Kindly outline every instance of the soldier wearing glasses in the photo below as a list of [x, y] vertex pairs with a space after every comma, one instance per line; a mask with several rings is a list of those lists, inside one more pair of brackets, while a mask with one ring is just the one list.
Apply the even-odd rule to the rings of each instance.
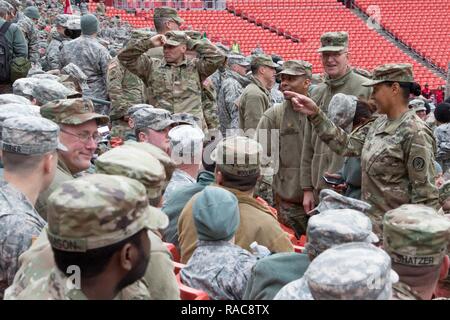
[[46, 203], [49, 196], [59, 185], [68, 180], [74, 179], [75, 175], [89, 168], [91, 163], [91, 159], [102, 137], [98, 134], [97, 127], [100, 125], [106, 125], [110, 119], [106, 116], [95, 113], [93, 105], [91, 101], [80, 98], [74, 99], [66, 99], [53, 101], [48, 103], [41, 107], [40, 112], [43, 117], [51, 120], [58, 124], [60, 128], [59, 138], [63, 144], [67, 147], [68, 151], [58, 151], [58, 162], [57, 171], [54, 179], [47, 191], [40, 194], [37, 202], [36, 209], [43, 218], [46, 219]]

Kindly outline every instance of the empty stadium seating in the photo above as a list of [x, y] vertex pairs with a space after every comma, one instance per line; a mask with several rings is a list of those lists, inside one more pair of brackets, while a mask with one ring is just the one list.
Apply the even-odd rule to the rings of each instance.
[[446, 70], [450, 59], [450, 22], [448, 18], [450, 11], [450, 1], [446, 0], [435, 0], [427, 4], [423, 1], [411, 0], [399, 0], [395, 1], [387, 0], [357, 0], [356, 4], [370, 16], [379, 17], [379, 23], [387, 30], [413, 49], [439, 67]]

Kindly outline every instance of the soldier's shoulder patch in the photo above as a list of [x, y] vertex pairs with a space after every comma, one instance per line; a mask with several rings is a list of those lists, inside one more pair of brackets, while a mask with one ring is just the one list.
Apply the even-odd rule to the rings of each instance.
[[425, 165], [425, 160], [421, 157], [415, 157], [412, 162], [413, 168], [417, 171], [422, 171], [424, 169]]

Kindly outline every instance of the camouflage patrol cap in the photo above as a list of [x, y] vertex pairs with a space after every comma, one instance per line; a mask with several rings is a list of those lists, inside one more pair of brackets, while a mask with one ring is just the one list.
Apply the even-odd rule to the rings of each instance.
[[164, 151], [157, 147], [149, 143], [145, 142], [138, 142], [129, 140], [124, 143], [124, 146], [127, 146], [131, 148], [135, 148], [139, 150], [144, 151], [148, 153], [160, 161], [164, 168], [167, 182], [171, 179], [171, 178], [176, 166], [172, 160]]
[[262, 146], [255, 140], [242, 136], [234, 136], [232, 137], [228, 137], [220, 141], [217, 145], [215, 149], [211, 154], [211, 160], [214, 161], [221, 171], [237, 176], [250, 176], [259, 175], [260, 171], [260, 159], [262, 150]]
[[72, 16], [66, 21], [65, 26], [66, 28], [70, 30], [81, 30], [81, 17], [79, 16]]
[[189, 38], [185, 32], [181, 31], [170, 31], [165, 34], [167, 40], [165, 44], [172, 46], [178, 46], [182, 44], [187, 44], [190, 38]]
[[321, 254], [312, 261], [304, 275], [302, 285], [299, 289], [305, 295], [309, 292], [314, 300], [387, 300], [391, 298], [392, 294], [392, 284], [398, 282], [399, 278], [397, 274], [391, 268], [391, 261], [388, 255], [381, 249], [367, 243], [356, 242], [339, 245], [327, 250]]
[[202, 123], [200, 119], [197, 117], [189, 113], [183, 113], [185, 112], [181, 113], [178, 113], [172, 114], [172, 120], [178, 123], [179, 124], [187, 124], [196, 127], [200, 128], [202, 127]]
[[144, 229], [156, 229], [165, 227], [167, 223], [153, 217], [162, 214], [160, 210], [149, 205], [146, 189], [141, 183], [136, 180], [121, 176], [98, 174], [92, 174], [62, 183], [48, 198], [48, 226], [47, 233], [49, 241], [53, 248], [63, 251], [72, 252], [83, 252], [108, 246], [119, 242], [130, 237]]
[[322, 35], [320, 39], [321, 43], [321, 47], [318, 50], [318, 52], [324, 52], [328, 51], [337, 52], [341, 51], [347, 48], [348, 46], [348, 33], [346, 32], [340, 31], [338, 32], [327, 32], [323, 34]]
[[439, 189], [439, 201], [440, 205], [443, 205], [446, 200], [450, 198], [450, 181], [446, 181]]
[[39, 79], [34, 78], [30, 77], [32, 78], [20, 78], [16, 80], [13, 84], [13, 93], [17, 95], [23, 96], [27, 98], [31, 98], [33, 93], [33, 88], [36, 83], [40, 81]]
[[138, 29], [134, 29], [131, 31], [131, 35], [130, 40], [137, 40], [150, 38], [154, 33], [148, 30]]
[[348, 197], [346, 197], [330, 189], [324, 189], [320, 191], [319, 198], [319, 205], [308, 213], [309, 215], [320, 213], [330, 209], [353, 209], [364, 213], [368, 212], [371, 207], [371, 205], [363, 201]]
[[376, 67], [373, 71], [372, 80], [365, 81], [362, 85], [365, 86], [373, 86], [387, 81], [394, 82], [406, 82], [413, 83], [414, 81], [412, 68], [411, 64], [404, 63], [400, 63], [394, 64], [386, 64]]
[[67, 151], [66, 147], [60, 143], [58, 138], [59, 128], [54, 122], [40, 117], [24, 116], [7, 118], [2, 125], [2, 150], [4, 151], [26, 155], [40, 155], [51, 151], [58, 150]]
[[97, 173], [125, 176], [139, 181], [146, 187], [148, 196], [151, 199], [160, 197], [166, 181], [166, 177], [163, 165], [154, 157], [147, 152], [126, 145], [122, 145], [114, 148], [106, 152], [99, 157], [97, 159], [95, 163]]
[[[0, 138], [1, 140], [1, 135], [3, 122], [7, 119], [14, 117], [23, 116], [40, 117], [39, 110], [34, 109], [35, 106], [30, 105], [14, 104], [5, 104], [0, 107]], [[39, 109], [39, 107], [36, 108]]]
[[53, 80], [45, 79], [40, 79], [40, 81], [36, 83], [33, 87], [32, 96], [37, 100], [39, 104], [43, 105], [49, 102], [61, 99], [65, 99], [70, 97], [79, 96], [80, 94], [79, 92], [70, 89], [65, 86], [57, 81]]
[[21, 4], [21, 2], [17, 0], [3, 0], [5, 1], [11, 5], [14, 9], [18, 10], [20, 8]]
[[23, 12], [28, 18], [33, 19], [39, 19], [40, 17], [39, 11], [37, 7], [33, 6], [29, 6], [23, 10]]
[[393, 262], [400, 264], [419, 267], [423, 267], [441, 264], [443, 258], [447, 252], [447, 248], [450, 238], [450, 222], [447, 218], [438, 215], [434, 209], [422, 205], [410, 204], [406, 204], [385, 213], [383, 221], [383, 228], [384, 248], [389, 254]]
[[158, 7], [154, 9], [154, 18], [170, 18], [177, 22], [179, 24], [183, 23], [184, 21], [183, 19], [179, 17], [176, 9], [168, 7]]
[[426, 111], [425, 102], [421, 99], [414, 99], [410, 101], [408, 105], [409, 105], [409, 107], [413, 109], [413, 110], [417, 112], [420, 111]]
[[32, 104], [30, 100], [22, 96], [14, 94], [0, 94], [0, 105], [11, 103], [23, 104], [30, 105]]
[[137, 129], [149, 128], [157, 131], [161, 131], [170, 126], [176, 124], [176, 122], [172, 120], [170, 112], [166, 110], [157, 108], [142, 108], [133, 113], [133, 118], [135, 122], [134, 127]]
[[227, 57], [227, 62], [230, 66], [234, 64], [240, 65], [246, 67], [250, 65], [250, 64], [246, 57], [242, 55], [236, 54], [229, 54]]
[[193, 30], [188, 30], [184, 31], [188, 37], [194, 40], [201, 40], [203, 35], [201, 32]]
[[274, 63], [273, 62], [271, 57], [267, 55], [263, 54], [253, 55], [251, 62], [251, 66], [265, 66], [273, 68], [275, 68], [279, 67], [279, 65]]
[[11, 11], [15, 10], [13, 6], [9, 3], [3, 0], [0, 0], [0, 8], [8, 12], [12, 12]]
[[146, 108], [154, 108], [154, 106], [153, 105], [145, 104], [134, 104], [136, 105], [132, 105], [127, 111], [127, 115], [131, 117], [135, 112], [141, 109]]
[[311, 217], [308, 222], [307, 231], [307, 241], [306, 248], [308, 253], [317, 256], [321, 253], [330, 248], [344, 243], [355, 242], [377, 243], [379, 239], [372, 231], [372, 224], [369, 218], [364, 214], [358, 211], [351, 209], [331, 209]]
[[101, 125], [106, 125], [109, 121], [109, 117], [96, 113], [95, 113], [93, 104], [91, 100], [80, 98], [73, 99], [63, 99], [50, 102], [41, 107], [41, 113], [42, 117], [49, 119], [59, 124], [79, 125], [91, 120], [96, 120]]
[[305, 75], [309, 80], [312, 76], [312, 65], [308, 62], [300, 60], [288, 60], [283, 63], [282, 68], [282, 70], [277, 74], [283, 74], [295, 76], [301, 76]]
[[29, 77], [34, 79], [38, 79], [42, 80], [42, 79], [55, 81], [59, 81], [59, 77], [57, 75], [48, 73], [31, 73], [33, 74], [29, 74]]
[[332, 98], [329, 104], [328, 111], [328, 116], [331, 121], [337, 126], [348, 132], [346, 133], [350, 133], [353, 126], [353, 121], [355, 114], [358, 100], [356, 96], [348, 95], [341, 93], [336, 93]]

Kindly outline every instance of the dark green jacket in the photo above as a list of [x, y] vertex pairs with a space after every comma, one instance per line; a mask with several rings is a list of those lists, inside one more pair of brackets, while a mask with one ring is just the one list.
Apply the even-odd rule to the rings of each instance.
[[302, 277], [306, 271], [310, 263], [308, 255], [299, 253], [276, 253], [262, 259], [257, 262], [253, 268], [244, 293], [243, 300], [272, 300], [282, 287], [289, 283]]
[[[28, 48], [27, 43], [23, 34], [16, 24], [12, 23], [5, 34], [5, 37], [9, 47], [10, 54], [11, 58], [22, 57], [28, 58]], [[0, 28], [2, 27], [5, 22], [6, 21], [0, 17]]]
[[189, 200], [196, 194], [201, 191], [207, 186], [214, 182], [215, 178], [214, 173], [206, 171], [201, 171], [197, 177], [197, 183], [190, 185], [180, 187], [173, 191], [170, 197], [167, 199], [165, 204], [162, 209], [163, 212], [166, 213], [169, 218], [169, 225], [164, 231], [163, 237], [164, 241], [175, 244], [178, 248], [178, 229], [177, 231], [178, 218], [184, 207]]

